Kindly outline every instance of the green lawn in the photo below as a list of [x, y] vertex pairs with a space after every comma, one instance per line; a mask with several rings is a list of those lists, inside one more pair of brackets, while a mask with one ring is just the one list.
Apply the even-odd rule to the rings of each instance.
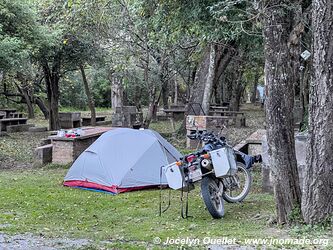
[[[131, 247], [136, 248], [138, 244], [145, 248], [152, 245], [154, 237], [160, 237], [163, 241], [168, 237], [187, 237], [196, 238], [211, 237], [218, 238], [225, 237], [236, 238], [238, 243], [242, 244], [246, 238], [278, 238], [286, 235], [286, 230], [267, 225], [267, 221], [274, 213], [274, 203], [272, 195], [253, 193], [241, 204], [225, 204], [226, 213], [224, 218], [220, 220], [213, 220], [205, 209], [199, 193], [199, 188], [190, 193], [190, 212], [191, 218], [185, 219], [180, 218], [180, 209], [179, 192], [172, 190], [172, 207], [160, 217], [158, 216], [159, 200], [159, 190], [149, 190], [125, 193], [116, 196], [77, 189], [62, 187], [62, 180], [67, 170], [62, 168], [43, 168], [45, 169], [18, 171], [2, 171], [0, 178], [0, 231], [11, 234], [30, 232], [48, 237], [63, 237], [92, 239], [98, 247], [102, 241], [109, 240], [113, 243], [109, 246], [126, 248]], [[164, 191], [165, 196], [169, 191]]]
[[[0, 138], [0, 233], [15, 235], [27, 232], [55, 239], [66, 237], [73, 239], [90, 239], [93, 243], [83, 249], [115, 248], [119, 249], [156, 248], [165, 247], [153, 243], [155, 237], [160, 237], [163, 243], [168, 237], [175, 238], [198, 238], [210, 237], [214, 239], [226, 237], [230, 239], [235, 238], [238, 245], [246, 245], [245, 239], [256, 238], [278, 239], [287, 238], [331, 238], [330, 244], [326, 249], [333, 249], [332, 234], [332, 229], [319, 226], [312, 227], [300, 225], [289, 228], [270, 223], [275, 216], [275, 205], [273, 195], [260, 193], [261, 187], [260, 168], [253, 172], [254, 180], [251, 193], [242, 204], [225, 204], [226, 215], [222, 220], [213, 220], [201, 200], [199, 187], [190, 193], [190, 218], [182, 219], [180, 215], [180, 192], [172, 191], [172, 204], [170, 209], [159, 218], [158, 212], [159, 206], [159, 190], [149, 190], [126, 193], [114, 196], [109, 194], [86, 191], [78, 189], [63, 187], [62, 182], [67, 170], [65, 166], [48, 165], [42, 168], [32, 168], [34, 161], [33, 152], [43, 138], [47, 137], [48, 133], [15, 133]], [[190, 151], [185, 149], [185, 138], [171, 135], [170, 121], [152, 123], [152, 128], [164, 134], [171, 143], [184, 153]], [[238, 141], [240, 137], [256, 129], [253, 122], [249, 118], [249, 127], [242, 129], [227, 128], [226, 134], [234, 141]], [[38, 119], [30, 121], [39, 125], [47, 125], [44, 120]], [[310, 249], [314, 246], [288, 246], [292, 249], [304, 247]], [[164, 189], [163, 194], [167, 198], [168, 191]], [[252, 120], [258, 119], [256, 115]], [[175, 245], [169, 248], [174, 249]]]

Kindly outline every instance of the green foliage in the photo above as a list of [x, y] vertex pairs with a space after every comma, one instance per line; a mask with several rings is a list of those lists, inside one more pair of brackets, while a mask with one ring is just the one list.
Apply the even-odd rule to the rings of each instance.
[[34, 36], [36, 32], [36, 28], [35, 13], [32, 12], [28, 5], [24, 4], [19, 1], [5, 0], [1, 0], [0, 3], [0, 70], [9, 70], [15, 68], [15, 67], [20, 68], [21, 63], [26, 60], [28, 60], [29, 48], [34, 39]]
[[303, 223], [302, 213], [301, 210], [300, 206], [298, 206], [293, 208], [291, 213], [289, 215], [289, 221], [294, 224], [299, 223]]

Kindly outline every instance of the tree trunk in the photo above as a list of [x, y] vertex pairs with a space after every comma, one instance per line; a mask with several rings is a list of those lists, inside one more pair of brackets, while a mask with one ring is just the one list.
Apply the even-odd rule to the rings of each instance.
[[255, 74], [253, 85], [253, 87], [250, 101], [252, 102], [250, 103], [254, 103], [256, 102], [257, 94], [257, 88], [258, 84], [259, 76], [260, 75], [258, 71]]
[[48, 63], [46, 59], [43, 59], [42, 64], [45, 79], [49, 108], [49, 129], [52, 130], [58, 130], [62, 127], [60, 126], [59, 113], [59, 87], [60, 71], [61, 61], [61, 57], [59, 54], [54, 57], [53, 62], [52, 69], [50, 69]]
[[177, 105], [178, 103], [178, 83], [177, 74], [175, 70], [174, 83], [174, 105]]
[[293, 209], [299, 207], [301, 199], [301, 195], [297, 165], [296, 161], [293, 122], [294, 88], [295, 83], [293, 76], [294, 70], [291, 66], [295, 65], [291, 61], [290, 51], [288, 46], [289, 42], [289, 36], [292, 30], [293, 16], [291, 8], [284, 8], [285, 1], [280, 0], [273, 1], [265, 1], [264, 28], [263, 32], [265, 41], [265, 77], [267, 97], [266, 95], [266, 106], [267, 136], [268, 141], [270, 161], [270, 167], [272, 172], [278, 223], [282, 224], [290, 222], [290, 215]]
[[198, 114], [196, 115], [202, 114], [201, 106], [202, 104], [203, 99], [203, 95], [205, 87], [206, 78], [209, 66], [210, 54], [210, 48], [206, 48], [200, 64], [199, 65], [196, 72], [194, 82], [191, 89], [191, 94], [189, 100], [188, 110], [188, 114]]
[[232, 88], [231, 96], [230, 101], [230, 105], [229, 107], [231, 111], [239, 111], [240, 104], [241, 98], [245, 88], [243, 85], [243, 70], [242, 66], [238, 64], [236, 67], [238, 68], [233, 71], [235, 81], [234, 82]]
[[161, 91], [162, 96], [163, 106], [164, 109], [168, 109], [168, 101], [169, 91], [167, 82], [164, 84], [162, 84]]
[[49, 119], [49, 111], [45, 104], [44, 103], [39, 97], [35, 97], [34, 100], [36, 104], [42, 112], [44, 116], [44, 117], [46, 120]]
[[82, 64], [78, 67], [80, 67], [80, 69], [84, 86], [85, 92], [88, 99], [88, 105], [91, 112], [91, 124], [92, 126], [96, 126], [96, 113], [94, 100], [91, 92], [90, 89], [87, 78], [85, 72], [84, 67]]
[[28, 117], [29, 119], [33, 119], [35, 118], [32, 100], [33, 98], [33, 97], [29, 92], [28, 82], [24, 75], [19, 72], [17, 74], [17, 79], [20, 81], [21, 85], [21, 86], [17, 83], [15, 83], [16, 87], [18, 91], [22, 96], [24, 100], [24, 102], [22, 99], [22, 102], [26, 103], [28, 112]]
[[313, 10], [312, 14], [313, 26], [313, 80], [310, 87], [309, 129], [309, 133], [307, 157], [307, 166], [305, 171], [304, 188], [302, 204], [302, 211], [305, 222], [311, 224], [322, 222], [331, 217], [333, 213], [333, 156], [332, 152], [333, 146], [333, 74], [332, 70], [333, 66], [333, 23], [332, 2], [327, 0], [315, 0], [313, 3]]
[[4, 78], [4, 72], [2, 71], [0, 71], [0, 81], [1, 85]]
[[151, 98], [153, 99], [151, 101], [148, 108], [148, 112], [146, 117], [144, 121], [143, 127], [147, 129], [149, 128], [151, 120], [153, 119], [154, 115], [157, 111], [158, 101], [159, 103], [159, 98], [156, 98], [156, 88], [154, 88], [153, 93]]
[[114, 73], [113, 73], [109, 75], [109, 79], [111, 83], [111, 96], [112, 108], [115, 110], [116, 107], [122, 107], [123, 105], [123, 89], [122, 78]]
[[31, 100], [31, 96], [30, 96], [26, 87], [23, 87], [22, 89], [22, 93], [24, 97], [26, 104], [27, 104], [28, 116], [29, 119], [34, 119], [35, 117], [33, 105]]
[[202, 107], [205, 114], [208, 115], [209, 113], [211, 96], [213, 88], [213, 82], [215, 77], [216, 57], [216, 45], [212, 44], [211, 46], [210, 44], [209, 61], [209, 65], [208, 70], [204, 84], [204, 89], [202, 101]]

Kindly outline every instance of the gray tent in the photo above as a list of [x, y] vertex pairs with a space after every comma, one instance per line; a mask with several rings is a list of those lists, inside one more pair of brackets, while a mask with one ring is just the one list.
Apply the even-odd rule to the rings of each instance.
[[[155, 186], [160, 184], [160, 170], [161, 166], [169, 164], [179, 160], [181, 154], [157, 132], [150, 130], [137, 130], [125, 128], [118, 128], [105, 133], [80, 155], [69, 170], [65, 178], [64, 186], [77, 187], [87, 189], [99, 190], [116, 193], [145, 188], [146, 187]], [[164, 174], [162, 176], [162, 184], [167, 184]]]

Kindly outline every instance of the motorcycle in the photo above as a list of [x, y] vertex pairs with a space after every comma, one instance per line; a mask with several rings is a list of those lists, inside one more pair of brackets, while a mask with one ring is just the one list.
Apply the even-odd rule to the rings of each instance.
[[261, 156], [250, 156], [238, 151], [234, 150], [231, 146], [227, 144], [225, 137], [217, 137], [214, 133], [204, 132], [202, 133], [198, 132], [187, 136], [191, 139], [203, 141], [204, 145], [200, 151], [189, 154], [185, 156], [179, 161], [165, 167], [165, 173], [169, 186], [174, 189], [180, 189], [189, 191], [194, 188], [194, 182], [201, 181], [201, 190], [202, 198], [209, 212], [213, 218], [220, 218], [224, 216], [224, 200], [228, 202], [234, 203], [243, 201], [250, 191], [252, 180], [251, 174], [249, 170], [254, 162], [260, 162]]

